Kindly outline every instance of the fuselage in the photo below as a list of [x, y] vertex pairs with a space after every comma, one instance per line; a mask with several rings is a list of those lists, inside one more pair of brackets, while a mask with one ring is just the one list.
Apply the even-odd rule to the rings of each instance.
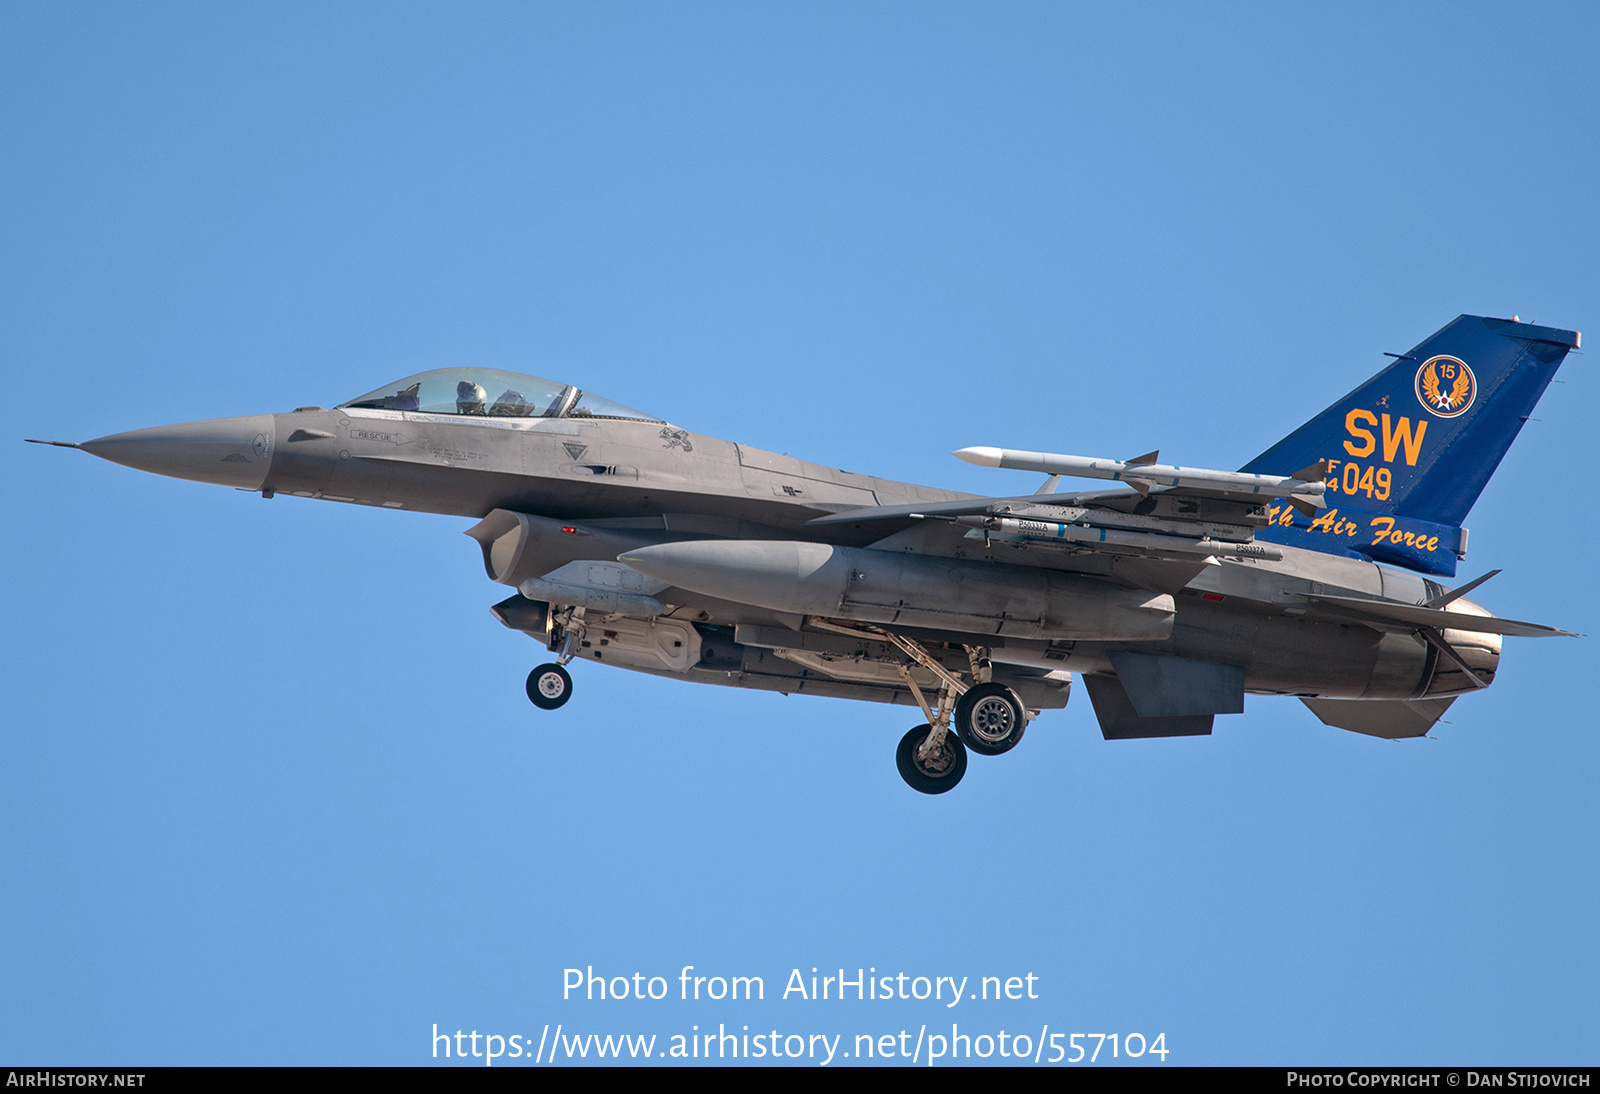
[[[814, 517], [856, 509], [953, 501], [970, 495], [830, 468], [650, 420], [576, 415], [556, 417], [468, 415], [349, 406], [190, 423], [114, 435], [81, 446], [100, 456], [141, 469], [254, 491], [482, 519], [499, 512], [581, 523], [583, 534], [545, 537], [518, 572], [497, 574], [484, 542], [490, 575], [510, 586], [584, 558], [611, 561], [630, 548], [685, 540], [794, 541], [961, 562], [945, 568], [954, 583], [969, 563], [990, 566], [1001, 585], [1010, 574], [1022, 585], [1049, 569], [1112, 591], [1138, 584], [1106, 554], [986, 540], [950, 524], [914, 521], [806, 526]], [[1441, 589], [1421, 576], [1349, 558], [1284, 547], [1282, 560], [1214, 560], [1152, 592], [1170, 598], [1169, 623], [1161, 632], [1096, 640], [1081, 629], [1022, 634], [1014, 627], [962, 623], [1003, 663], [1052, 672], [1109, 673], [1108, 653], [1137, 650], [1242, 666], [1248, 692], [1338, 698], [1409, 699], [1462, 693], [1477, 686], [1427, 644], [1408, 634], [1313, 617], [1306, 596], [1337, 593], [1419, 605]], [[793, 627], [794, 619], [758, 604], [670, 587], [653, 595], [676, 615], [706, 627]], [[1484, 680], [1492, 679], [1499, 657], [1499, 636], [1451, 631], [1446, 636]], [[900, 630], [937, 636], [924, 620], [891, 620]], [[1454, 610], [1488, 614], [1462, 598]]]
[[[1579, 334], [1501, 318], [1460, 316], [1236, 471], [1163, 462], [1156, 451], [1130, 459], [976, 446], [952, 454], [981, 465], [1048, 474], [1035, 493], [982, 497], [846, 471], [687, 430], [567, 383], [490, 368], [448, 367], [411, 375], [332, 408], [178, 424], [66, 445], [144, 470], [252, 491], [465, 517], [489, 579], [516, 591], [489, 609], [500, 623], [537, 641], [555, 658], [530, 670], [524, 689], [534, 708], [556, 711], [574, 694], [568, 666], [578, 659], [691, 682], [912, 706], [923, 716], [895, 749], [898, 773], [917, 792], [940, 795], [961, 781], [968, 756], [1011, 752], [1031, 721], [1082, 686], [1107, 741], [1210, 735], [1216, 716], [1245, 712], [1245, 694], [1296, 696], [1323, 725], [1385, 739], [1425, 737], [1458, 696], [1489, 686], [1498, 670], [1502, 636], [1552, 637], [1572, 632], [1495, 616], [1465, 597], [1498, 571], [1449, 589], [1424, 574], [1453, 580], [1469, 539], [1463, 521]], [[1111, 489], [1060, 490], [1063, 475], [1117, 482]]]

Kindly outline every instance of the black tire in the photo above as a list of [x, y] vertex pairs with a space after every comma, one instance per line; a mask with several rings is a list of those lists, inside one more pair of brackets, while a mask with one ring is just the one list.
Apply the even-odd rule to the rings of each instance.
[[905, 782], [915, 790], [925, 794], [939, 794], [951, 790], [961, 781], [967, 766], [966, 748], [955, 734], [947, 732], [938, 758], [932, 763], [917, 760], [916, 752], [932, 729], [927, 723], [912, 729], [903, 737], [897, 749], [896, 760], [899, 771]]
[[953, 726], [967, 748], [981, 755], [997, 755], [1010, 750], [1021, 740], [1026, 728], [1025, 710], [1015, 692], [1001, 684], [989, 683], [972, 687], [959, 700], [954, 711]]
[[573, 685], [569, 673], [561, 666], [554, 663], [547, 663], [534, 669], [527, 678], [526, 691], [529, 700], [537, 707], [544, 710], [554, 710], [564, 705], [571, 697]]

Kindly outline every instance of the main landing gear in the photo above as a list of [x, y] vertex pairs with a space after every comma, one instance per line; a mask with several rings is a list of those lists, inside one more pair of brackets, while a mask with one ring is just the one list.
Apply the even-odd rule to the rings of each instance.
[[[993, 680], [988, 648], [965, 646], [970, 672], [953, 671], [918, 641], [866, 624], [851, 625], [809, 617], [809, 626], [896, 647], [906, 660], [894, 666], [927, 720], [906, 733], [896, 748], [896, 766], [906, 783], [921, 794], [942, 794], [956, 787], [966, 772], [969, 752], [987, 756], [1008, 752], [1019, 743], [1032, 716], [1015, 690]], [[548, 634], [549, 648], [557, 654], [556, 661], [538, 666], [529, 674], [525, 688], [529, 701], [542, 710], [557, 710], [571, 698], [573, 683], [566, 666], [581, 648], [586, 628], [583, 609], [570, 607], [551, 614]], [[937, 690], [926, 693], [911, 669], [924, 669], [923, 682], [933, 676]]]
[[981, 755], [997, 755], [1012, 749], [1023, 736], [1027, 714], [1014, 690], [991, 681], [967, 688], [951, 709], [954, 687], [947, 684], [940, 690], [937, 707], [930, 707], [907, 668], [901, 672], [930, 722], [914, 728], [902, 738], [896, 756], [898, 770], [907, 784], [921, 793], [938, 794], [952, 789], [966, 773], [968, 751]]
[[911, 729], [901, 740], [896, 752], [896, 763], [902, 777], [913, 789], [926, 794], [939, 794], [954, 788], [964, 775], [967, 765], [967, 750], [960, 739], [944, 728], [924, 724]]
[[570, 608], [552, 620], [550, 635], [550, 648], [558, 653], [556, 662], [539, 665], [529, 675], [526, 682], [526, 694], [533, 705], [543, 710], [555, 710], [564, 705], [571, 697], [573, 686], [572, 678], [565, 667], [573, 658], [580, 646], [585, 629], [582, 608]]
[[[928, 720], [903, 736], [896, 751], [897, 768], [908, 785], [924, 794], [940, 794], [954, 788], [966, 773], [968, 751], [983, 755], [997, 755], [1011, 750], [1021, 739], [1031, 715], [1013, 689], [993, 681], [988, 649], [966, 646], [970, 669], [965, 675], [952, 672], [915, 640], [865, 624], [850, 626], [810, 618], [811, 626], [893, 644], [905, 655], [909, 663], [896, 666], [907, 687]], [[939, 681], [935, 702], [931, 703], [911, 671], [913, 664], [927, 670]]]
[[972, 687], [962, 695], [956, 706], [953, 719], [956, 731], [968, 748], [982, 755], [997, 755], [1010, 750], [1020, 741], [1026, 726], [1025, 710], [1015, 692], [1003, 685], [990, 682]]

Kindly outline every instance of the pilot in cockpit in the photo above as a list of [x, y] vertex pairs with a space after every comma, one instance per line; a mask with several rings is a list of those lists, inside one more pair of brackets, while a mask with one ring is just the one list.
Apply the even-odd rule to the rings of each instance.
[[457, 384], [456, 397], [457, 414], [482, 416], [487, 414], [486, 408], [487, 398], [485, 389], [480, 385], [472, 381], [463, 380]]

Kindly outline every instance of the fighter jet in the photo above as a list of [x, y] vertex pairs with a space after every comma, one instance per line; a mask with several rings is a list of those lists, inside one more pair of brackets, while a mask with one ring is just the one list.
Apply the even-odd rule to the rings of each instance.
[[[1245, 694], [1299, 698], [1325, 725], [1385, 738], [1423, 737], [1456, 699], [1494, 682], [1504, 636], [1555, 636], [1570, 632], [1498, 617], [1465, 596], [1496, 573], [1453, 584], [1469, 538], [1462, 522], [1579, 334], [1507, 319], [1461, 316], [1235, 472], [1162, 464], [1158, 452], [1117, 460], [974, 446], [953, 454], [974, 464], [1048, 475], [1033, 493], [977, 496], [856, 474], [692, 432], [569, 384], [494, 369], [444, 368], [404, 378], [336, 406], [147, 428], [66, 445], [136, 469], [252, 491], [470, 518], [488, 578], [516, 591], [490, 609], [501, 624], [535, 638], [554, 658], [531, 671], [525, 689], [534, 707], [555, 712], [571, 698], [573, 660], [710, 684], [914, 706], [923, 719], [898, 742], [897, 769], [914, 790], [943, 794], [963, 779], [969, 757], [1012, 753], [1040, 713], [1064, 707], [1078, 673], [1106, 740], [1210, 734], [1217, 715], [1243, 712]], [[1092, 491], [1062, 490], [1063, 477], [1112, 481]]]

